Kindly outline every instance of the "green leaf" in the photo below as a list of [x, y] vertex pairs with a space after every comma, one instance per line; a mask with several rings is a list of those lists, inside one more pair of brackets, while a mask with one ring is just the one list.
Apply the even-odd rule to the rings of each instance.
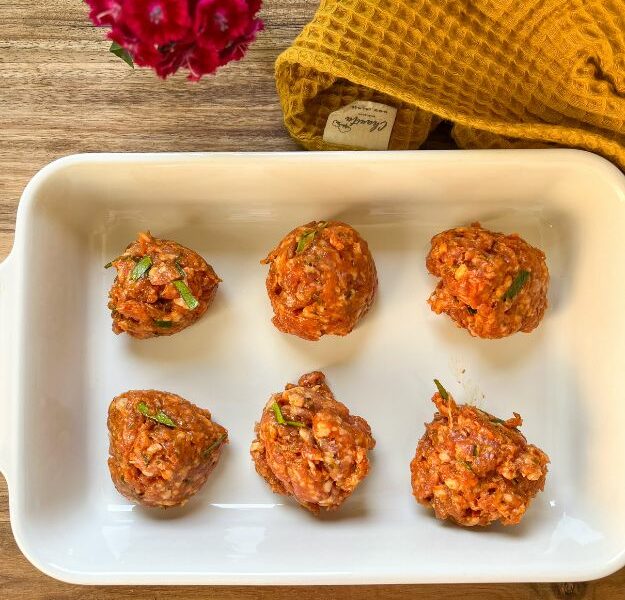
[[296, 254], [302, 253], [312, 242], [318, 230], [314, 230], [304, 234], [300, 237], [298, 241], [296, 250]]
[[530, 271], [521, 270], [515, 277], [510, 286], [506, 291], [503, 296], [503, 300], [510, 300], [514, 298], [519, 292], [528, 279], [530, 275]]
[[110, 52], [127, 63], [130, 67], [134, 69], [134, 63], [132, 58], [128, 51], [117, 43], [113, 42], [109, 50]]
[[449, 399], [449, 395], [447, 391], [443, 386], [438, 379], [434, 379], [434, 382], [437, 388], [440, 395], [444, 400], [448, 400]]
[[130, 278], [133, 282], [145, 276], [148, 272], [152, 265], [152, 260], [150, 256], [145, 256], [136, 264], [131, 273]]
[[186, 277], [186, 273], [180, 263], [178, 258], [176, 258], [174, 263], [176, 268], [181, 276], [181, 277], [185, 278]]
[[207, 448], [204, 450], [202, 454], [204, 458], [208, 457], [216, 448], [220, 446], [223, 441], [227, 438], [227, 434], [224, 434], [221, 436]]
[[146, 417], [166, 426], [170, 427], [175, 428], [176, 426], [175, 422], [167, 415], [160, 409], [155, 415], [150, 414], [149, 409], [145, 403], [141, 402], [137, 406], [138, 411]]
[[296, 421], [285, 420], [282, 414], [280, 407], [277, 403], [272, 404], [272, 409], [276, 418], [276, 420], [279, 424], [292, 426], [295, 427], [306, 427], [306, 424], [302, 422]]
[[272, 404], [272, 409], [276, 418], [277, 422], [280, 424], [286, 424], [286, 422], [281, 412], [279, 405], [276, 403]]
[[175, 324], [171, 321], [161, 320], [154, 320], [154, 322], [158, 327], [165, 328], [170, 328]]
[[104, 267], [106, 269], [110, 268], [116, 262], [122, 260], [135, 260], [134, 257], [129, 256], [125, 255], [121, 255], [107, 263]]
[[198, 300], [194, 297], [192, 293], [188, 287], [184, 282], [180, 280], [175, 280], [173, 284], [179, 292], [181, 296], [187, 307], [191, 310], [193, 310], [199, 306]]

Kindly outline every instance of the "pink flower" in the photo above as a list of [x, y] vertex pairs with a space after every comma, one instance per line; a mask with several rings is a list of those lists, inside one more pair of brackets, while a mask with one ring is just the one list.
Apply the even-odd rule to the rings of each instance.
[[249, 22], [248, 6], [246, 0], [199, 0], [195, 9], [194, 28], [198, 44], [222, 48], [234, 39], [243, 34]]
[[186, 35], [191, 25], [191, 21], [188, 10], [187, 0], [125, 0], [119, 20], [125, 24], [142, 42], [161, 45], [178, 40]]
[[209, 47], [205, 45], [199, 46], [198, 44], [187, 57], [186, 67], [189, 71], [188, 79], [192, 81], [199, 81], [203, 75], [214, 73], [216, 69], [220, 66], [218, 53], [215, 47]]
[[95, 25], [112, 27], [107, 37], [123, 47], [138, 65], [152, 67], [159, 77], [165, 78], [181, 69], [187, 69], [189, 80], [198, 81], [202, 76], [216, 72], [217, 68], [231, 61], [240, 59], [263, 26], [263, 22], [255, 17], [261, 5], [261, 0], [85, 0], [90, 7], [90, 17]]
[[113, 25], [119, 16], [121, 9], [121, 0], [90, 0], [89, 4], [91, 8], [89, 16], [93, 23], [98, 26]]
[[231, 61], [238, 61], [244, 56], [249, 46], [256, 38], [257, 33], [264, 29], [264, 23], [259, 19], [254, 19], [248, 26], [244, 34], [232, 41], [230, 44], [220, 51], [220, 66], [224, 65]]

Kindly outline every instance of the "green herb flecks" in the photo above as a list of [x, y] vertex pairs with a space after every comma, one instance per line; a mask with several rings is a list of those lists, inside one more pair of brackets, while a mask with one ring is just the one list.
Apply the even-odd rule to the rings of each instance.
[[175, 286], [186, 305], [190, 310], [193, 310], [199, 306], [199, 302], [194, 296], [189, 288], [183, 280], [177, 280], [173, 282], [174, 287]]
[[279, 405], [276, 403], [272, 404], [272, 409], [276, 418], [276, 421], [280, 424], [285, 424], [286, 422], [281, 412]]
[[476, 445], [473, 445], [472, 450], [472, 455], [475, 457], [477, 457], [478, 453], [478, 449]]
[[170, 427], [175, 428], [176, 426], [175, 422], [166, 414], [160, 409], [155, 415], [150, 414], [149, 408], [144, 402], [140, 402], [137, 406], [138, 411], [146, 417], [159, 423], [166, 426]]
[[317, 232], [318, 231], [314, 230], [304, 234], [300, 237], [298, 241], [296, 250], [296, 254], [302, 253], [312, 242]]
[[468, 461], [461, 460], [460, 462], [462, 463], [464, 467], [468, 469], [469, 471], [473, 472], [473, 469], [470, 463], [466, 462]]
[[221, 436], [207, 448], [204, 450], [202, 454], [204, 458], [208, 457], [214, 450], [220, 446], [227, 437], [227, 434], [224, 434]]
[[131, 273], [130, 278], [132, 281], [136, 281], [146, 276], [150, 269], [152, 265], [152, 260], [150, 256], [145, 256], [139, 260], [133, 269]]
[[440, 395], [444, 400], [448, 400], [449, 399], [449, 395], [447, 391], [443, 386], [438, 379], [434, 379], [434, 382], [437, 388]]
[[497, 424], [505, 424], [505, 421], [499, 418], [495, 417], [490, 417], [489, 420], [494, 423]]
[[178, 258], [176, 258], [174, 263], [177, 270], [181, 276], [181, 277], [185, 278], [186, 277], [186, 273], [180, 263]]
[[272, 409], [276, 418], [276, 420], [279, 424], [292, 426], [295, 427], [306, 427], [305, 423], [300, 422], [296, 421], [285, 420], [278, 403], [274, 403], [272, 406]]
[[160, 320], [154, 320], [155, 325], [161, 328], [171, 328], [174, 324], [172, 321]]
[[132, 58], [128, 51], [117, 43], [113, 42], [109, 50], [110, 52], [127, 63], [130, 67], [134, 69], [134, 63]]
[[121, 255], [107, 263], [104, 267], [106, 269], [112, 267], [115, 262], [122, 260], [137, 260], [133, 257], [125, 255]]
[[302, 234], [298, 240], [296, 251], [296, 254], [299, 254], [306, 250], [313, 240], [317, 233], [328, 225], [328, 223], [324, 221], [321, 221], [316, 224], [315, 229]]
[[503, 300], [510, 300], [514, 298], [520, 291], [528, 279], [530, 275], [530, 271], [521, 270], [515, 277], [510, 286], [506, 291], [503, 296]]

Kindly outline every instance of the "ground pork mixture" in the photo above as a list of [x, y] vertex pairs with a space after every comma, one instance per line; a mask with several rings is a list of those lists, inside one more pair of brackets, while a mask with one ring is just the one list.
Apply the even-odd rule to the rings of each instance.
[[261, 263], [270, 265], [266, 286], [274, 312], [273, 324], [280, 330], [309, 340], [318, 340], [322, 335], [331, 334], [343, 336], [349, 334], [369, 309], [374, 299], [377, 287], [376, 267], [367, 244], [354, 228], [344, 223], [331, 221], [313, 221], [290, 232]]
[[153, 390], [138, 391], [129, 391], [114, 398], [109, 408], [108, 423], [110, 441], [108, 465], [114, 485], [121, 494], [130, 500], [151, 507], [169, 507], [183, 504], [202, 487], [219, 460], [223, 447], [228, 441], [227, 430], [211, 420], [211, 413], [174, 394]]
[[124, 332], [141, 339], [177, 333], [199, 319], [206, 311], [214, 297], [220, 280], [210, 265], [197, 253], [173, 241], [155, 238], [148, 232], [139, 234], [137, 240], [131, 243], [123, 254], [106, 265], [115, 267], [117, 275], [109, 293], [109, 306], [113, 321], [113, 331], [117, 334]]
[[513, 418], [503, 421], [473, 406], [456, 404], [451, 396], [441, 387], [441, 392], [435, 394], [432, 399], [438, 410], [418, 444], [415, 456], [411, 463], [411, 477], [413, 493], [418, 502], [433, 509], [438, 519], [449, 519], [463, 526], [487, 525], [497, 520], [508, 526], [519, 523], [532, 499], [543, 489], [547, 472], [548, 456], [536, 446], [529, 444], [517, 428], [523, 423], [517, 412]]
[[467, 329], [473, 336], [484, 338], [501, 338], [519, 331], [530, 332], [538, 326], [546, 310], [549, 275], [543, 251], [531, 246], [516, 234], [506, 235], [489, 231], [475, 223], [468, 227], [461, 227], [442, 232], [432, 238], [431, 247], [426, 263], [429, 272], [441, 279], [428, 301], [436, 314], [447, 313], [459, 327]]
[[256, 438], [251, 446], [251, 454], [257, 471], [269, 484], [275, 493], [292, 496], [303, 506], [314, 513], [338, 508], [366, 476], [369, 469], [368, 453], [375, 445], [368, 423], [361, 417], [351, 415], [346, 406], [336, 400], [326, 383], [322, 372], [312, 372], [301, 377], [297, 385], [288, 384], [284, 391], [273, 395], [265, 407], [260, 422], [255, 426]]

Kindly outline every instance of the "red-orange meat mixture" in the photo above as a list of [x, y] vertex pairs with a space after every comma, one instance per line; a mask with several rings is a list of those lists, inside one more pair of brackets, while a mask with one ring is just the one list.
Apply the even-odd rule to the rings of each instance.
[[251, 453], [257, 471], [269, 484], [275, 493], [292, 496], [303, 506], [314, 513], [338, 508], [368, 474], [369, 464], [367, 454], [375, 445], [368, 423], [362, 417], [351, 415], [346, 406], [336, 400], [326, 384], [324, 375], [318, 371], [301, 376], [297, 386], [288, 383], [284, 392], [274, 394], [268, 402], [256, 427], [256, 438], [251, 446]]
[[109, 408], [108, 423], [110, 441], [108, 465], [113, 482], [118, 491], [128, 499], [150, 507], [169, 507], [183, 504], [202, 487], [219, 460], [223, 447], [228, 441], [227, 430], [211, 420], [211, 413], [174, 394], [153, 390], [137, 391], [129, 391], [113, 399]]
[[290, 232], [261, 263], [270, 265], [266, 286], [274, 312], [273, 324], [280, 330], [309, 340], [317, 340], [324, 334], [347, 335], [367, 312], [373, 302], [377, 287], [376, 267], [366, 242], [355, 229], [345, 223], [313, 221]]
[[519, 331], [529, 332], [538, 326], [546, 310], [549, 275], [543, 251], [531, 246], [516, 234], [506, 235], [489, 231], [475, 223], [468, 227], [461, 227], [442, 232], [432, 238], [431, 247], [426, 263], [429, 272], [441, 279], [428, 301], [434, 313], [447, 313], [458, 326], [466, 329], [474, 336], [485, 338], [501, 338]]
[[437, 392], [432, 399], [438, 410], [432, 422], [426, 425], [426, 432], [418, 444], [415, 456], [411, 463], [411, 477], [413, 493], [418, 502], [433, 509], [438, 519], [450, 519], [463, 526], [487, 525], [495, 521], [508, 525], [518, 524], [533, 498], [543, 489], [547, 472], [548, 456], [536, 446], [529, 444], [517, 428], [523, 423], [517, 412], [513, 418], [503, 421], [472, 406], [456, 404], [450, 395], [446, 400]]
[[[171, 335], [180, 331], [196, 321], [204, 314], [215, 296], [220, 280], [211, 266], [197, 253], [173, 241], [154, 238], [149, 232], [139, 234], [137, 240], [129, 245], [123, 254], [111, 262], [118, 273], [109, 293], [109, 306], [113, 321], [113, 331], [117, 334], [124, 332], [141, 339], [157, 336]], [[181, 291], [185, 289], [189, 292], [185, 297]], [[146, 268], [138, 270], [143, 264]]]

